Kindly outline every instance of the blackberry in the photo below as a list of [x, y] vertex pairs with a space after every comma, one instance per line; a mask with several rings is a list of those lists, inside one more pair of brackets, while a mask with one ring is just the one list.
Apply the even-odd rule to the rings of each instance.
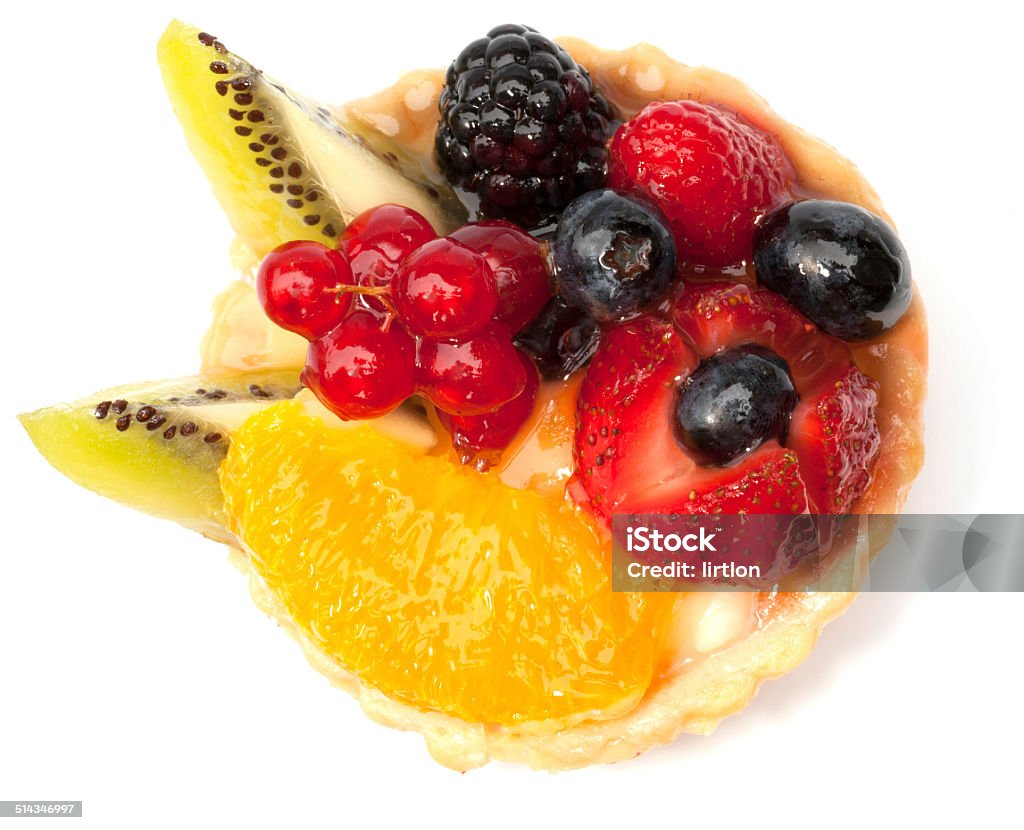
[[481, 216], [510, 219], [528, 228], [550, 221], [578, 194], [605, 186], [608, 163], [606, 142], [617, 125], [617, 114], [608, 100], [596, 89], [588, 74], [564, 49], [527, 26], [506, 23], [465, 47], [448, 69], [438, 104], [441, 116], [435, 142], [437, 159], [450, 182], [477, 196]]

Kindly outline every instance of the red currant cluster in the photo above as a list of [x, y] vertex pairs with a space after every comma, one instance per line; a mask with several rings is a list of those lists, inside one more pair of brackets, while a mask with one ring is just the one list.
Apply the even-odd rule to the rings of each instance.
[[549, 273], [537, 241], [513, 224], [495, 219], [465, 226], [440, 239], [425, 218], [414, 211], [397, 205], [383, 205], [362, 213], [346, 229], [335, 250], [313, 241], [294, 241], [278, 247], [264, 259], [258, 271], [256, 291], [271, 321], [310, 340], [303, 381], [326, 406], [344, 420], [380, 417], [417, 392], [432, 402], [463, 460], [482, 459], [484, 464], [509, 442], [532, 411], [539, 380], [533, 362], [514, 346], [512, 338], [537, 314], [551, 296]]

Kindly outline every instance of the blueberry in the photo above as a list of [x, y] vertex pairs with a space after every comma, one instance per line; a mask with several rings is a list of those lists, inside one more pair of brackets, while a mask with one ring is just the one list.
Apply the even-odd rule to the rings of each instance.
[[788, 205], [765, 218], [755, 237], [754, 262], [758, 278], [764, 285], [780, 294], [826, 333], [845, 340], [856, 341], [874, 338], [891, 329], [907, 309], [912, 293], [910, 263], [904, 248], [893, 229], [881, 218], [853, 204], [828, 201], [810, 200]]
[[693, 451], [703, 463], [725, 464], [769, 439], [785, 440], [792, 411], [798, 399], [786, 362], [777, 354], [757, 346], [744, 345], [720, 352], [702, 361], [681, 387], [675, 412], [677, 433], [682, 444]]
[[574, 200], [563, 213], [553, 241], [552, 252], [558, 293], [571, 305], [581, 309], [601, 323], [622, 318], [639, 311], [665, 292], [674, 281], [676, 269], [676, 248], [666, 220], [657, 208], [636, 198], [605, 189], [587, 192]]
[[555, 295], [538, 314], [525, 330], [516, 337], [516, 345], [532, 356], [544, 380], [557, 380], [566, 379], [590, 360], [597, 348], [600, 335], [599, 327], [594, 320], [578, 309], [569, 306], [559, 297]]

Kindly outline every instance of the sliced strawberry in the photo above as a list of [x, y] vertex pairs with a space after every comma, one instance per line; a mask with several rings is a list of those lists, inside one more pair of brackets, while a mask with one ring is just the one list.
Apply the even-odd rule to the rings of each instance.
[[[716, 284], [689, 288], [673, 308], [673, 323], [648, 317], [606, 329], [579, 392], [575, 441], [576, 479], [571, 492], [605, 520], [615, 513], [825, 513], [846, 511], [865, 490], [880, 446], [875, 416], [877, 385], [857, 370], [847, 345], [821, 332], [774, 293], [744, 285]], [[723, 349], [753, 343], [772, 350], [786, 361], [801, 401], [794, 412], [785, 447], [772, 439], [728, 466], [700, 466], [676, 438], [674, 409], [679, 387], [701, 359]]]
[[656, 514], [645, 518], [645, 527], [658, 529], [664, 534], [677, 533], [688, 524], [683, 515], [725, 515], [748, 514], [743, 520], [729, 520], [709, 527], [716, 532], [714, 554], [678, 551], [666, 559], [689, 563], [698, 575], [702, 574], [701, 561], [718, 563], [729, 560], [739, 565], [756, 566], [758, 576], [749, 582], [738, 580], [758, 590], [765, 590], [819, 549], [815, 520], [809, 515], [807, 495], [796, 454], [773, 443], [756, 450], [736, 465], [715, 470], [704, 470], [691, 481], [692, 489], [685, 496], [677, 490], [662, 503], [643, 503], [628, 512]]
[[799, 456], [802, 470], [810, 489], [813, 506], [818, 513], [846, 513], [870, 485], [871, 471], [879, 453], [881, 440], [876, 418], [879, 384], [851, 366], [842, 377], [816, 395], [802, 400], [792, 415], [788, 444]]
[[734, 466], [719, 470], [717, 476], [705, 476], [690, 494], [690, 506], [677, 512], [697, 514], [752, 514], [739, 526], [729, 523], [726, 532], [719, 534], [714, 561], [729, 558], [738, 564], [756, 565], [760, 575], [752, 586], [764, 590], [819, 549], [812, 517], [806, 515], [809, 509], [808, 494], [795, 453], [772, 443], [763, 446]]
[[686, 481], [696, 468], [694, 462], [680, 449], [671, 428], [677, 383], [695, 368], [699, 359], [669, 322], [647, 318], [620, 324], [603, 332], [599, 349], [590, 363], [578, 396], [575, 444], [576, 475], [595, 513], [607, 519], [615, 512], [625, 512], [647, 496]]
[[[809, 501], [796, 454], [781, 447], [774, 441], [769, 441], [735, 463], [724, 467], [702, 467], [689, 460], [686, 474], [663, 479], [658, 486], [649, 486], [619, 497], [615, 512], [646, 513], [674, 513], [708, 515], [721, 514], [790, 514], [807, 512]], [[686, 451], [676, 446], [675, 453], [683, 456]]]
[[699, 363], [695, 352], [684, 344], [672, 324], [651, 318], [625, 323], [607, 331], [582, 383], [578, 400], [575, 445], [577, 474], [595, 512], [606, 518], [617, 512], [752, 513], [799, 513], [807, 510], [807, 498], [794, 454], [770, 440], [735, 464], [724, 467], [701, 467], [676, 440], [673, 423], [678, 386]]
[[772, 350], [786, 360], [795, 385], [802, 396], [809, 394], [841, 377], [852, 363], [852, 354], [843, 342], [819, 331], [816, 326], [797, 312], [779, 295], [767, 290], [741, 285], [714, 283], [690, 289], [679, 298], [674, 309], [674, 322], [703, 359], [725, 348], [752, 342]]
[[694, 486], [688, 494], [688, 505], [674, 508], [678, 512], [698, 514], [736, 514], [743, 513], [766, 514], [798, 514], [808, 510], [808, 497], [796, 454], [770, 441], [735, 465], [710, 471], [694, 480]]

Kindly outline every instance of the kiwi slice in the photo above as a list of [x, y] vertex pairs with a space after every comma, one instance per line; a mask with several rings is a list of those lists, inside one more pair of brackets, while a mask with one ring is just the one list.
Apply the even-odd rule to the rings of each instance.
[[158, 55], [166, 88], [193, 152], [213, 186], [214, 192], [238, 233], [259, 256], [289, 239], [311, 239], [330, 244], [357, 213], [383, 203], [401, 203], [422, 213], [441, 234], [466, 221], [466, 210], [440, 174], [399, 149], [384, 136], [366, 127], [343, 124], [330, 109], [295, 94], [225, 48], [217, 38], [174, 20], [160, 39]]
[[36, 447], [56, 469], [83, 487], [126, 505], [158, 517], [170, 519], [218, 539], [230, 539], [223, 525], [223, 502], [217, 471], [226, 454], [232, 432], [253, 413], [279, 400], [293, 398], [301, 388], [296, 371], [264, 371], [228, 376], [198, 376], [111, 388], [71, 404], [63, 403], [19, 416]]

